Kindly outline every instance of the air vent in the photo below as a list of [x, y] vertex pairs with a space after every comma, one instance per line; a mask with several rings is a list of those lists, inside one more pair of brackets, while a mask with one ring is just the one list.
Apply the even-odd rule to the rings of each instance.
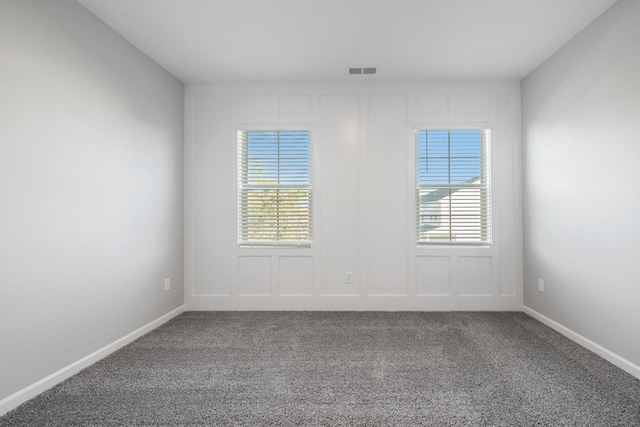
[[347, 71], [349, 75], [375, 75], [377, 72], [377, 67], [348, 67]]

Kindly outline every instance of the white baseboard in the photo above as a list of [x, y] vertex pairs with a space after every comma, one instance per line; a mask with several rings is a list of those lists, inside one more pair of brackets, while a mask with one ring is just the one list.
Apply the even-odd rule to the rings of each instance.
[[573, 341], [598, 355], [619, 368], [639, 379], [640, 379], [640, 367], [632, 362], [618, 355], [596, 343], [553, 320], [530, 308], [523, 305], [523, 312], [545, 324]]
[[74, 375], [83, 369], [97, 362], [105, 357], [172, 319], [180, 314], [184, 311], [184, 304], [168, 313], [121, 338], [88, 355], [40, 380], [5, 398], [0, 401], [0, 417], [41, 393]]
[[415, 297], [403, 296], [327, 296], [186, 296], [185, 301], [186, 309], [190, 311], [300, 311], [304, 310], [317, 311], [521, 311], [522, 301], [514, 296], [419, 296]]

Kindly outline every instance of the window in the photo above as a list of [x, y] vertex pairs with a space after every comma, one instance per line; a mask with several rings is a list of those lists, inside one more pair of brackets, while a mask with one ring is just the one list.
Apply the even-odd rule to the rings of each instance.
[[490, 173], [490, 129], [480, 129], [478, 130], [417, 130], [416, 135], [416, 197], [417, 243], [421, 245], [445, 244], [450, 245], [487, 245], [491, 244]]
[[240, 130], [237, 135], [238, 141], [238, 220], [239, 244], [251, 246], [310, 246], [312, 239], [311, 200], [311, 153], [310, 132], [306, 130], [296, 131], [258, 131]]

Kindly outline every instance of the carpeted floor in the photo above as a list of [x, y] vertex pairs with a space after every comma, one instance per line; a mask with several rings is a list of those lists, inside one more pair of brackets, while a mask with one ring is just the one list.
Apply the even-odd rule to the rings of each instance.
[[640, 381], [579, 346], [523, 313], [311, 312], [187, 312], [1, 418], [0, 426], [246, 425], [411, 426], [640, 426]]

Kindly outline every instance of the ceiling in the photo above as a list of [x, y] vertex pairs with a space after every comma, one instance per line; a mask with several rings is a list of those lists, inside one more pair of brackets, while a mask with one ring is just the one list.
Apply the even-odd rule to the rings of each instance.
[[[415, 81], [469, 79], [521, 79], [612, 5], [617, 0], [76, 0], [99, 18], [179, 79], [186, 83], [275, 82]], [[377, 66], [379, 72], [374, 76], [348, 76], [348, 66]]]

